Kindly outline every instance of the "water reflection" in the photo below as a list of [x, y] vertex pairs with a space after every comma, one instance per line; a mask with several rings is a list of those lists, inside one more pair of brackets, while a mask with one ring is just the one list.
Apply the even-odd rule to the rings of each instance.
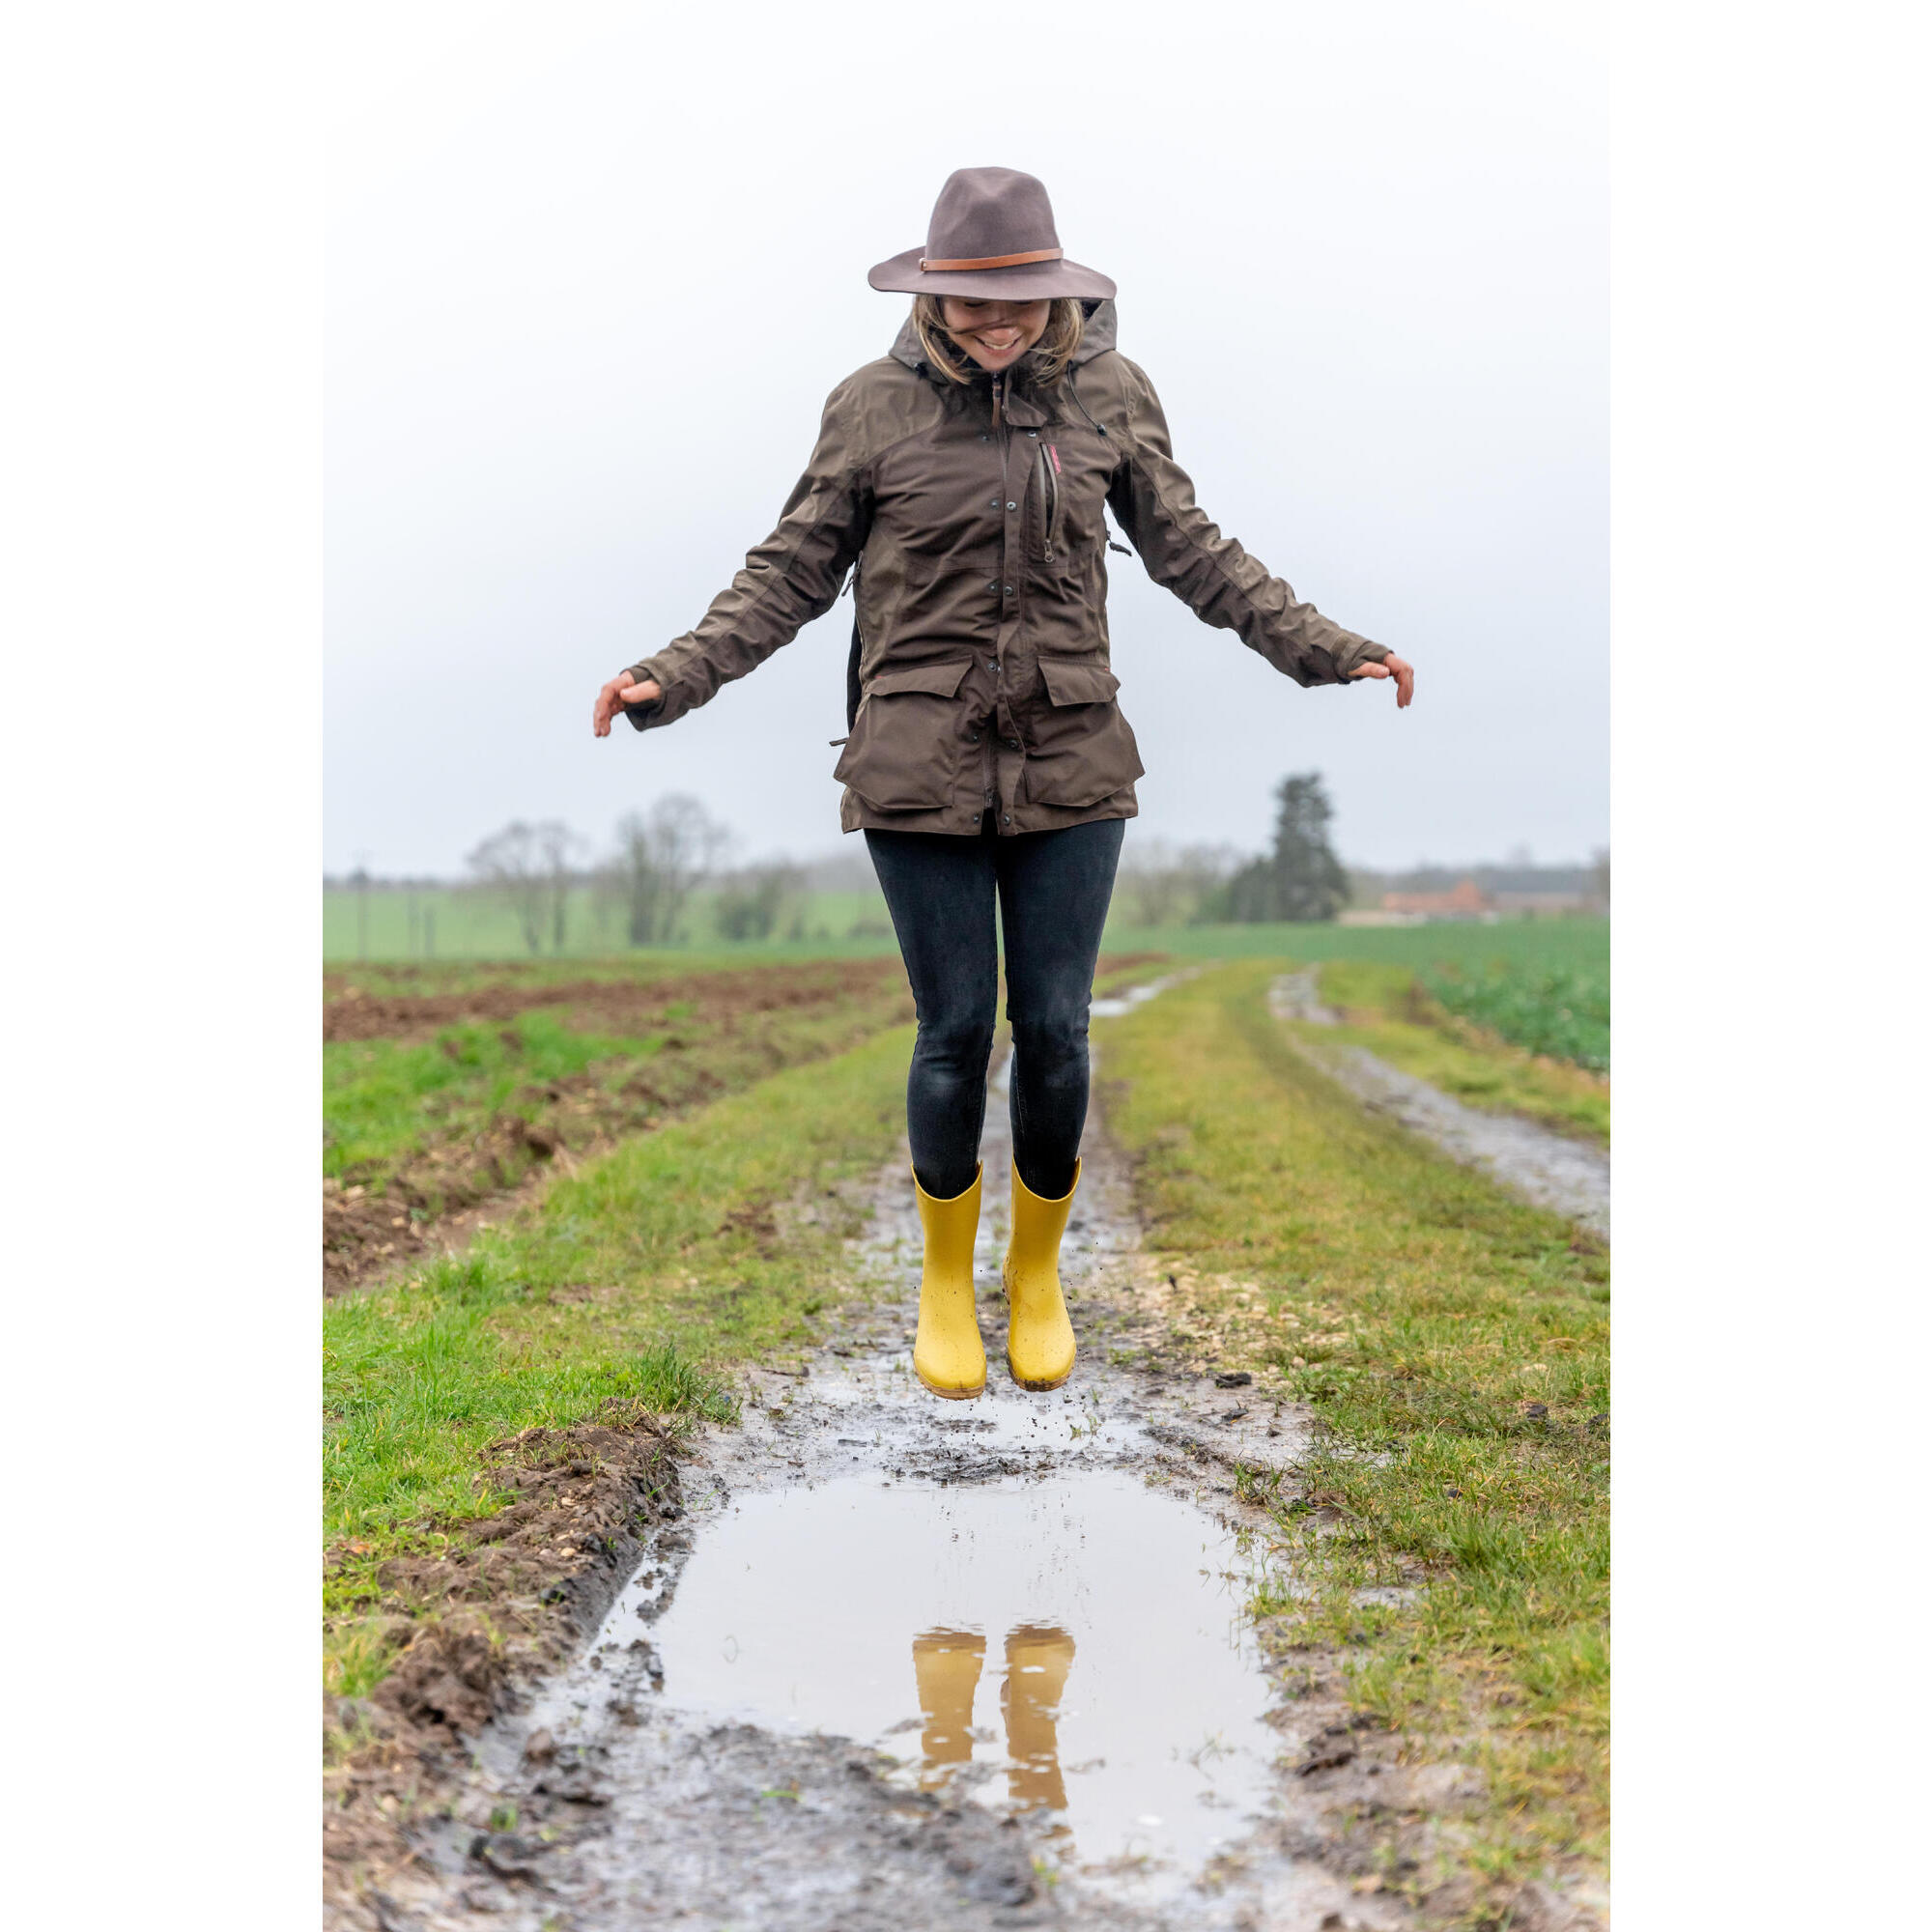
[[[1006, 1670], [999, 1694], [1006, 1731], [1009, 1794], [1015, 1805], [1065, 1810], [1067, 1802], [1059, 1757], [1058, 1725], [1061, 1702], [1076, 1647], [1070, 1634], [1057, 1626], [1030, 1623], [1012, 1629], [1005, 1640]], [[986, 1642], [979, 1632], [941, 1628], [915, 1636], [912, 1647], [917, 1691], [923, 1719], [921, 1785], [929, 1791], [944, 1787], [957, 1766], [970, 1761], [974, 1747], [973, 1713]]]

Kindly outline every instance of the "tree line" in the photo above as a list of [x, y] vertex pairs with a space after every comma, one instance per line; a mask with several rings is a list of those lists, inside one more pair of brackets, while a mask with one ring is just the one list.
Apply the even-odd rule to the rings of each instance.
[[528, 952], [565, 952], [575, 886], [591, 887], [591, 916], [601, 930], [618, 923], [630, 947], [669, 945], [681, 936], [693, 896], [703, 886], [714, 885], [712, 915], [721, 937], [736, 941], [769, 939], [779, 929], [787, 907], [796, 908], [804, 888], [803, 870], [783, 860], [724, 870], [734, 836], [693, 796], [672, 793], [618, 821], [611, 849], [587, 866], [586, 841], [560, 821], [513, 821], [480, 842], [465, 861], [475, 885], [513, 912]]

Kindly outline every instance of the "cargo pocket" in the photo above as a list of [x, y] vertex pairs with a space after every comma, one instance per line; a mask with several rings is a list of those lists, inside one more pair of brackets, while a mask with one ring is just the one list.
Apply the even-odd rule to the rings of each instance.
[[957, 693], [972, 661], [961, 659], [944, 663], [881, 670], [867, 682], [849, 738], [833, 775], [867, 804], [880, 810], [929, 810], [951, 804], [962, 748], [962, 732]]
[[1032, 728], [1026, 771], [1026, 789], [1029, 802], [1073, 808], [1100, 803], [1130, 785], [1144, 771], [1131, 729], [1115, 700], [1120, 681], [1104, 665], [1090, 659], [1058, 659], [1042, 657], [1038, 660], [1046, 703], [1036, 707], [1028, 722]]

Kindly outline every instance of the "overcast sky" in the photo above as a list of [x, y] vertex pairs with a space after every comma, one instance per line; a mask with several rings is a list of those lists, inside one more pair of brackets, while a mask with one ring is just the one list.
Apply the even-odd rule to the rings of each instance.
[[826, 392], [890, 345], [907, 302], [866, 286], [868, 266], [922, 240], [937, 187], [957, 165], [1013, 165], [1046, 181], [1066, 252], [1120, 282], [1120, 346], [1151, 374], [1207, 513], [1321, 610], [1417, 664], [1417, 704], [1398, 716], [1388, 688], [1302, 691], [1148, 581], [1134, 558], [1111, 558], [1113, 657], [1147, 768], [1135, 836], [1263, 845], [1279, 777], [1314, 766], [1329, 778], [1343, 856], [1365, 865], [1472, 861], [1527, 845], [1541, 861], [1578, 859], [1608, 840], [1607, 143], [1597, 61], [1559, 12], [1438, 0], [1232, 8], [1210, 5], [1023, 11], [996, 33], [947, 7], [470, 9], [459, 38], [439, 14], [365, 13], [335, 43], [329, 244], [326, 868], [454, 873], [477, 839], [512, 817], [560, 817], [600, 847], [620, 815], [671, 789], [695, 793], [737, 831], [743, 855], [836, 850], [847, 606], [670, 730], [592, 740], [588, 710], [602, 680], [689, 628], [773, 522], [810, 448]]

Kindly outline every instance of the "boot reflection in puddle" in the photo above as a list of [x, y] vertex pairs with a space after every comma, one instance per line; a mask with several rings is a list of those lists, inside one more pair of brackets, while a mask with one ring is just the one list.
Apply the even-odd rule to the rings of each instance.
[[924, 1725], [922, 1736], [923, 1758], [920, 1788], [930, 1791], [943, 1787], [952, 1776], [952, 1767], [970, 1761], [973, 1746], [971, 1731], [973, 1704], [983, 1659], [984, 1639], [979, 1633], [938, 1629], [914, 1637], [913, 1657], [919, 1701]]
[[1007, 1675], [1001, 1691], [1009, 1763], [1009, 1787], [1012, 1802], [1025, 1806], [1065, 1810], [1066, 1797], [1058, 1752], [1057, 1720], [1065, 1681], [1076, 1649], [1070, 1634], [1058, 1627], [1024, 1625], [1009, 1634], [1006, 1641]]

